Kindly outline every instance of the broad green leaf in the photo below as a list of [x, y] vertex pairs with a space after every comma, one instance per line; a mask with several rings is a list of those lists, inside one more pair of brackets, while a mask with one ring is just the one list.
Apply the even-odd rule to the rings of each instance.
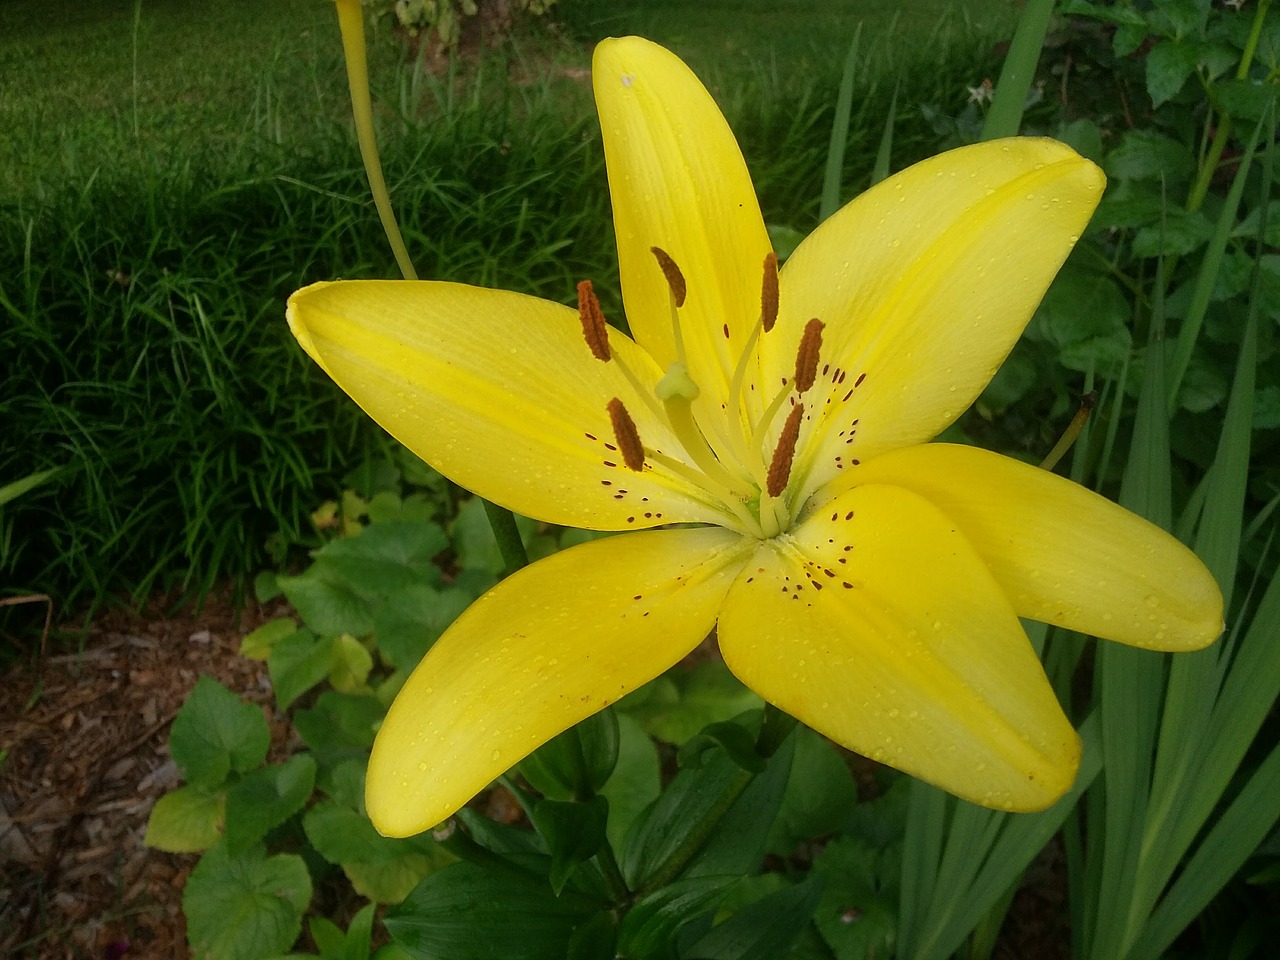
[[355, 589], [345, 578], [342, 573], [325, 563], [318, 561], [299, 576], [279, 576], [278, 583], [285, 596], [297, 611], [305, 625], [319, 635], [330, 636], [347, 633], [357, 636], [365, 636], [373, 631], [375, 603]]
[[702, 662], [691, 671], [673, 670], [622, 701], [619, 708], [640, 720], [650, 734], [662, 740], [679, 745], [691, 738], [708, 724], [729, 719], [745, 711], [759, 708], [762, 703], [759, 697], [741, 684], [720, 660]]
[[279, 706], [285, 710], [300, 696], [325, 679], [333, 668], [335, 661], [334, 637], [318, 637], [309, 630], [303, 629], [275, 644], [268, 658], [268, 670]]
[[595, 855], [606, 842], [605, 827], [608, 815], [608, 801], [597, 796], [587, 801], [579, 802], [544, 799], [533, 808], [532, 820], [535, 828], [545, 841], [552, 858], [549, 879], [553, 891], [559, 895], [577, 866]]
[[1104, 167], [1109, 177], [1119, 180], [1141, 180], [1146, 179], [1172, 181], [1188, 179], [1195, 173], [1195, 155], [1185, 143], [1166, 136], [1150, 128], [1139, 128], [1125, 133], [1117, 146], [1107, 154]]
[[189, 784], [211, 788], [220, 786], [231, 772], [244, 773], [258, 766], [265, 758], [270, 742], [270, 731], [261, 708], [245, 703], [215, 680], [202, 675], [174, 720], [170, 733], [170, 751], [176, 764]]
[[246, 635], [242, 641], [239, 650], [239, 655], [256, 660], [266, 660], [273, 646], [281, 640], [297, 632], [297, 622], [291, 616], [271, 620]]
[[231, 858], [224, 844], [215, 844], [203, 857], [189, 876], [183, 895], [183, 909], [187, 922], [188, 941], [195, 960], [257, 960], [287, 951], [301, 932], [301, 919], [311, 898], [311, 881], [302, 859], [294, 855], [267, 856], [263, 848], [256, 848], [240, 856]]
[[859, 837], [840, 837], [828, 844], [814, 862], [813, 871], [825, 882], [814, 913], [814, 922], [836, 960], [864, 960], [869, 956], [891, 956], [896, 937], [897, 913], [894, 892], [896, 872], [881, 869], [883, 853]]
[[211, 793], [196, 786], [185, 786], [159, 797], [148, 818], [144, 842], [146, 846], [169, 853], [190, 853], [203, 851], [214, 844], [222, 834], [225, 795], [221, 792]]
[[338, 539], [325, 546], [317, 555], [317, 560], [322, 561], [356, 592], [365, 598], [382, 598], [417, 584], [438, 582], [440, 570], [432, 561], [434, 557], [448, 547], [448, 540], [440, 527], [433, 523], [372, 523], [358, 536]]
[[660, 794], [660, 764], [657, 751], [652, 740], [633, 717], [622, 714], [617, 716], [619, 727], [619, 744], [618, 759], [613, 774], [599, 791], [609, 802], [609, 817], [606, 831], [608, 839], [615, 850], [622, 850], [628, 830], [644, 808]]
[[848, 765], [834, 746], [819, 735], [804, 727], [798, 727], [795, 733], [795, 754], [780, 810], [769, 835], [767, 847], [769, 852], [785, 857], [790, 855], [799, 843], [838, 831], [849, 815], [857, 800], [857, 789]]
[[1158, 107], [1177, 95], [1196, 67], [1197, 61], [1197, 48], [1192, 44], [1174, 40], [1166, 40], [1156, 44], [1146, 56], [1146, 79], [1147, 89], [1154, 106]]
[[691, 947], [686, 956], [700, 960], [774, 960], [786, 956], [808, 925], [817, 906], [824, 879], [821, 874], [812, 872], [804, 881], [771, 894], [739, 910], [700, 939]]
[[229, 854], [238, 856], [263, 839], [270, 830], [283, 823], [302, 808], [311, 795], [315, 783], [316, 763], [310, 755], [303, 753], [292, 757], [282, 764], [268, 766], [250, 773], [228, 792], [226, 802], [226, 840]]
[[534, 788], [549, 798], [563, 800], [594, 794], [607, 782], [617, 764], [619, 745], [619, 728], [617, 714], [611, 707], [595, 714], [554, 738], [520, 763], [520, 772]]
[[294, 725], [304, 742], [315, 752], [322, 763], [333, 764], [344, 758], [356, 758], [366, 761], [375, 736], [376, 727], [385, 714], [385, 709], [379, 700], [370, 694], [346, 694], [333, 691], [326, 691], [320, 694], [312, 708], [298, 710], [294, 716]]
[[365, 685], [373, 666], [372, 656], [363, 644], [349, 634], [341, 634], [332, 641], [332, 655], [333, 661], [328, 674], [329, 682], [336, 691], [343, 693], [356, 693], [368, 689]]
[[387, 597], [375, 612], [374, 629], [378, 650], [397, 669], [412, 670], [439, 636], [475, 599], [474, 595], [452, 587], [436, 587], [426, 584], [416, 584]]
[[384, 924], [394, 940], [418, 960], [564, 960], [575, 929], [595, 916], [601, 904], [567, 891], [557, 898], [543, 879], [504, 871], [492, 871], [461, 861], [428, 876], [402, 903], [390, 911]]
[[618, 952], [631, 960], [677, 960], [675, 936], [682, 926], [712, 910], [732, 885], [738, 881], [739, 875], [718, 875], [681, 879], [652, 892], [636, 903], [623, 919], [619, 934]]

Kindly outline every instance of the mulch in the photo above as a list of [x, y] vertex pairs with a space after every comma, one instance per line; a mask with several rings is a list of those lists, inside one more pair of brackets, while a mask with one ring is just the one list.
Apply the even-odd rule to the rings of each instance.
[[227, 597], [214, 597], [198, 610], [169, 614], [158, 601], [139, 613], [116, 610], [96, 620], [81, 642], [81, 652], [40, 655], [9, 667], [0, 680], [0, 749], [9, 751], [0, 769], [0, 956], [52, 958], [181, 958], [189, 955], [181, 906], [182, 888], [197, 857], [162, 853], [142, 846], [146, 823], [155, 800], [181, 783], [167, 748], [169, 725], [201, 673], [210, 675], [246, 699], [264, 705], [277, 739], [285, 734], [285, 724], [275, 721], [266, 665], [237, 656], [240, 638], [267, 617], [256, 608], [238, 613]]

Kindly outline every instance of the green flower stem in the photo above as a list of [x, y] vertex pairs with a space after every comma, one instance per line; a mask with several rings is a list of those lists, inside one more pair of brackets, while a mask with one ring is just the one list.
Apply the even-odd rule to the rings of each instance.
[[[1188, 197], [1186, 208], [1189, 212], [1195, 212], [1201, 207], [1232, 131], [1233, 123], [1230, 115], [1220, 112], [1218, 126], [1197, 178]], [[1236, 80], [1246, 80], [1254, 58], [1262, 29], [1272, 0], [1260, 0], [1255, 13], [1255, 17], [1236, 72]]]
[[[360, 0], [335, 0], [346, 63], [353, 112], [360, 151], [379, 218], [403, 277], [408, 280], [418, 279], [397, 223], [383, 172], [374, 124], [368, 70], [362, 6]], [[505, 563], [507, 575], [526, 565], [528, 560], [511, 513], [486, 501], [485, 508]]]
[[376, 208], [401, 273], [405, 279], [416, 280], [417, 275], [411, 262], [392, 209], [380, 159], [373, 119], [372, 104], [368, 78], [367, 60], [361, 0], [336, 0], [358, 142]]
[[982, 141], [1014, 136], [1019, 132], [1027, 98], [1043, 47], [1052, 12], [1055, 5], [1054, 0], [1028, 0], [1019, 21], [995, 89], [994, 99], [986, 116], [981, 136]]
[[528, 564], [529, 560], [513, 514], [508, 510], [484, 499], [483, 505], [494, 534], [505, 565], [504, 575], [508, 576]]

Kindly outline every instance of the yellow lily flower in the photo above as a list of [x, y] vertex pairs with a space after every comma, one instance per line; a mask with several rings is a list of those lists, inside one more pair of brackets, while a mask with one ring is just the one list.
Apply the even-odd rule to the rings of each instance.
[[409, 836], [447, 818], [500, 773], [557, 734], [669, 669], [715, 629], [726, 664], [748, 687], [833, 740], [980, 804], [1008, 810], [1043, 809], [1072, 784], [1081, 750], [1017, 618], [1027, 617], [1146, 648], [1189, 651], [1214, 641], [1222, 627], [1222, 598], [1211, 576], [1190, 551], [1161, 530], [1065, 478], [976, 448], [928, 442], [966, 410], [1008, 353], [1099, 201], [1105, 178], [1094, 165], [1050, 139], [1013, 139], [961, 148], [916, 165], [866, 192], [818, 228], [779, 271], [744, 162], [726, 122], [694, 74], [670, 52], [636, 37], [600, 43], [592, 67], [614, 209], [623, 298], [631, 337], [605, 325], [589, 283], [579, 287], [579, 310], [523, 295], [442, 282], [361, 281], [314, 284], [290, 298], [288, 320], [302, 346], [371, 416], [448, 478], [503, 506], [549, 523], [630, 534], [574, 546], [523, 569], [480, 598], [436, 643], [399, 693], [377, 738], [368, 772], [367, 812], [384, 835]]

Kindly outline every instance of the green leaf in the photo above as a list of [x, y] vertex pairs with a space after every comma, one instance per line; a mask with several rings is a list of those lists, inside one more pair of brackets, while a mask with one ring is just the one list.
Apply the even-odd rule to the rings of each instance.
[[850, 814], [857, 800], [857, 789], [848, 765], [833, 745], [807, 727], [798, 727], [795, 733], [795, 754], [778, 815], [769, 834], [767, 845], [769, 852], [786, 857], [801, 842], [838, 831]]
[[636, 960], [675, 960], [675, 937], [680, 927], [713, 909], [739, 877], [719, 875], [688, 878], [676, 881], [642, 898], [624, 917], [619, 934], [618, 950], [621, 955]]
[[574, 802], [543, 799], [533, 808], [532, 823], [546, 843], [552, 858], [549, 880], [554, 893], [558, 896], [578, 865], [594, 856], [606, 842], [605, 827], [608, 815], [608, 801], [598, 796], [584, 802]]
[[186, 780], [193, 785], [215, 788], [223, 784], [232, 770], [242, 774], [260, 765], [265, 758], [270, 742], [270, 731], [261, 708], [245, 703], [215, 680], [202, 675], [173, 722], [170, 733], [170, 751], [176, 764]]
[[293, 756], [284, 763], [253, 771], [231, 789], [226, 800], [226, 835], [228, 851], [233, 857], [241, 854], [260, 841], [273, 828], [283, 823], [304, 806], [314, 788], [316, 765], [312, 757], [306, 753]]
[[358, 536], [339, 539], [331, 542], [315, 555], [318, 562], [322, 561], [356, 592], [367, 598], [382, 598], [417, 584], [437, 582], [441, 573], [432, 559], [448, 547], [448, 540], [440, 527], [433, 523], [388, 522], [371, 524]]
[[1186, 144], [1150, 129], [1139, 128], [1125, 133], [1117, 146], [1107, 154], [1104, 166], [1109, 177], [1119, 180], [1157, 180], [1172, 181], [1189, 179], [1195, 171], [1195, 156]]
[[334, 641], [329, 637], [319, 638], [309, 630], [303, 629], [276, 644], [268, 658], [268, 670], [280, 709], [287, 709], [298, 697], [318, 684], [327, 677], [335, 662]]
[[346, 694], [333, 691], [326, 691], [320, 694], [312, 708], [298, 710], [294, 716], [294, 725], [304, 742], [315, 752], [322, 763], [330, 765], [347, 758], [367, 759], [375, 734], [376, 727], [385, 715], [385, 708], [377, 698], [369, 694]]
[[256, 660], [266, 660], [274, 644], [296, 632], [298, 624], [292, 617], [284, 617], [269, 621], [245, 636], [241, 643], [239, 650], [239, 655]]
[[565, 960], [574, 930], [594, 917], [600, 906], [584, 897], [567, 893], [557, 898], [546, 883], [507, 872], [487, 870], [461, 861], [428, 876], [401, 904], [390, 911], [384, 924], [394, 940], [419, 960]]
[[400, 839], [381, 837], [363, 814], [334, 800], [323, 800], [308, 810], [303, 819], [303, 825], [307, 838], [319, 854], [327, 860], [340, 866], [358, 893], [377, 902], [398, 904], [426, 877], [452, 860], [429, 835]]
[[640, 814], [660, 793], [660, 763], [655, 745], [635, 719], [624, 714], [617, 716], [619, 727], [619, 744], [618, 761], [613, 773], [599, 792], [609, 801], [609, 816], [606, 831], [608, 839], [615, 850], [622, 850], [629, 827]]
[[286, 952], [301, 933], [301, 918], [311, 898], [311, 881], [302, 858], [291, 854], [267, 857], [264, 849], [258, 847], [238, 857], [231, 857], [224, 844], [215, 844], [199, 862], [187, 882], [183, 897], [183, 910], [187, 920], [188, 940], [195, 960], [255, 960]]
[[318, 561], [299, 576], [280, 576], [277, 580], [283, 593], [298, 613], [306, 626], [317, 634], [329, 636], [347, 633], [357, 636], [365, 636], [373, 631], [375, 603], [348, 583], [343, 574], [328, 564]]
[[736, 912], [695, 943], [684, 955], [687, 960], [774, 960], [785, 957], [809, 924], [823, 887], [823, 876], [811, 872], [805, 881], [771, 894]]
[[1158, 42], [1148, 53], [1146, 61], [1146, 85], [1154, 106], [1158, 107], [1178, 94], [1197, 65], [1197, 50], [1192, 44], [1171, 40]]
[[[815, 861], [813, 869], [826, 882], [815, 912], [815, 925], [837, 960], [862, 960], [870, 956], [888, 956], [892, 954], [896, 934], [897, 914], [892, 870], [883, 869], [885, 854], [863, 839], [856, 837], [841, 837], [829, 843]], [[890, 856], [891, 867], [897, 867], [897, 861]]]
[[346, 693], [362, 692], [373, 666], [372, 656], [363, 644], [348, 634], [341, 634], [332, 640], [332, 664], [328, 673], [328, 679], [333, 688], [339, 692]]
[[1186, 211], [1178, 207], [1170, 207], [1160, 222], [1140, 229], [1135, 234], [1132, 247], [1135, 256], [1153, 258], [1165, 255], [1184, 256], [1198, 249], [1210, 240], [1214, 232], [1213, 226], [1202, 213]]
[[561, 733], [520, 763], [520, 771], [534, 788], [548, 797], [561, 800], [590, 795], [598, 791], [612, 774], [618, 760], [619, 730], [617, 715], [611, 707], [587, 718], [572, 728]]
[[1251, 80], [1241, 80], [1231, 79], [1215, 84], [1214, 89], [1217, 105], [1224, 113], [1236, 119], [1253, 123], [1260, 122], [1269, 110], [1276, 110], [1280, 105], [1280, 86], [1275, 83], [1258, 83]]
[[439, 588], [424, 584], [416, 584], [389, 596], [375, 612], [374, 631], [379, 650], [396, 669], [412, 670], [439, 636], [476, 598], [473, 594], [451, 587]]
[[672, 671], [623, 700], [619, 708], [636, 716], [653, 736], [671, 743], [682, 744], [710, 723], [722, 721], [748, 710], [757, 709], [763, 704], [760, 698], [741, 684], [720, 660], [703, 662], [691, 671]]
[[190, 853], [203, 851], [214, 844], [221, 836], [225, 796], [222, 792], [212, 793], [196, 786], [185, 786], [158, 798], [149, 816], [144, 839], [145, 846], [171, 853]]

